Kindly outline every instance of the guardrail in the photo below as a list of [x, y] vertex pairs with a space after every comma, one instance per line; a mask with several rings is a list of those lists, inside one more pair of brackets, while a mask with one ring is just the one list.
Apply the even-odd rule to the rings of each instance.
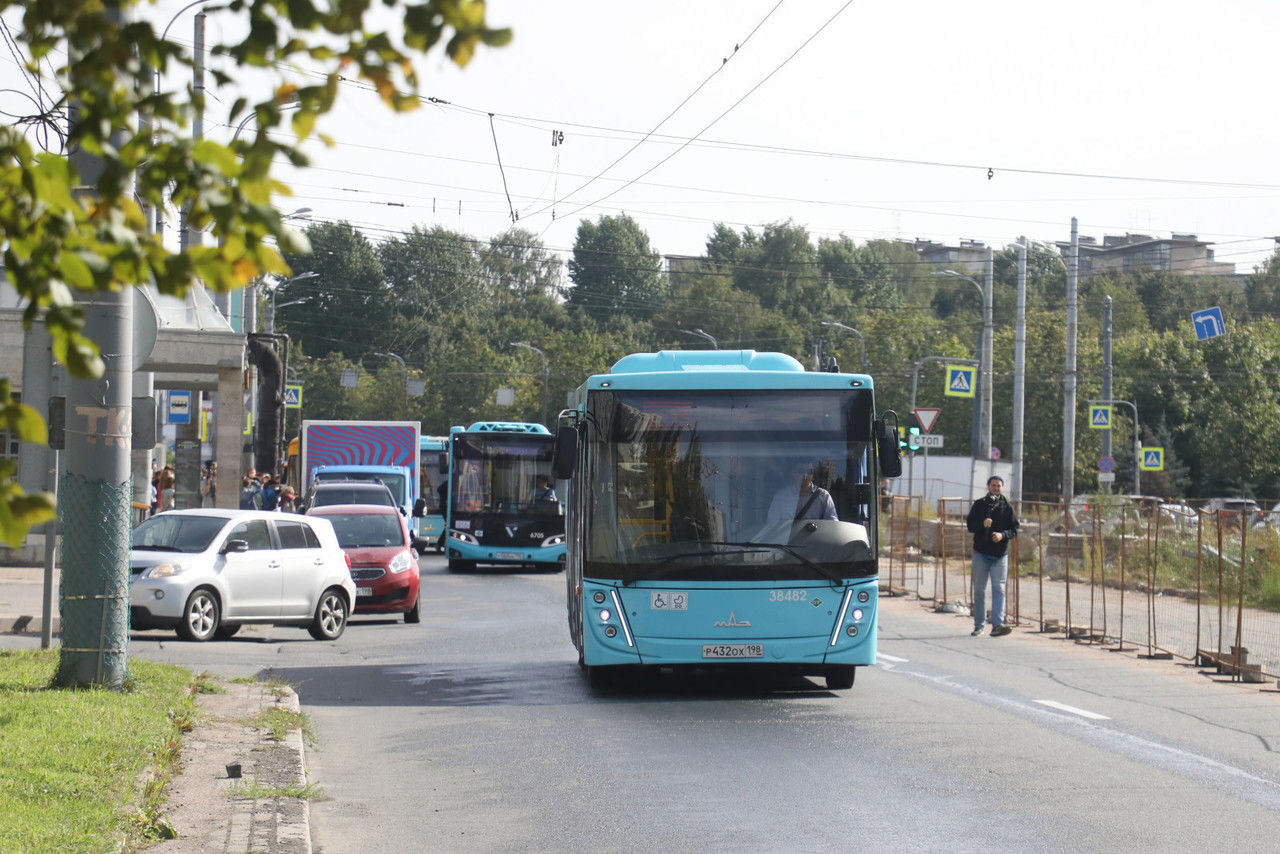
[[[1010, 543], [1005, 621], [1109, 649], [1134, 651], [1142, 657], [1184, 660], [1216, 669], [1238, 681], [1257, 682], [1280, 677], [1280, 529], [1249, 514], [1233, 511], [1206, 511], [1102, 497], [1067, 516], [1058, 502], [1016, 502], [1021, 534]], [[911, 595], [934, 602], [936, 611], [960, 611], [972, 608], [971, 538], [964, 521], [970, 502], [959, 498], [941, 498], [935, 517], [919, 497], [893, 497], [883, 522], [884, 559], [881, 583], [887, 593]]]

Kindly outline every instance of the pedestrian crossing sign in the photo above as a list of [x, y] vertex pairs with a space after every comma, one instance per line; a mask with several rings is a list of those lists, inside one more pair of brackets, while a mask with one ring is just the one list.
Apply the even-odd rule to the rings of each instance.
[[1143, 471], [1162, 471], [1164, 468], [1163, 453], [1163, 447], [1144, 447], [1141, 448], [1141, 458], [1139, 468]]
[[285, 384], [284, 404], [287, 409], [301, 409], [302, 405], [303, 390], [303, 386], [299, 384]]
[[946, 396], [974, 397], [976, 384], [975, 379], [976, 369], [972, 367], [956, 366], [946, 366], [946, 387], [945, 392]]
[[1090, 429], [1111, 429], [1112, 407], [1108, 405], [1094, 405], [1090, 407]]

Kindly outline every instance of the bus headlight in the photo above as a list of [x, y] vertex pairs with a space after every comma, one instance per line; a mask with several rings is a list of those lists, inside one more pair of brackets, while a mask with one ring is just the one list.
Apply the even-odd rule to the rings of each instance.
[[478, 540], [473, 536], [467, 533], [459, 531], [455, 529], [451, 529], [449, 533], [450, 539], [456, 540], [462, 543], [473, 545], [478, 545]]
[[604, 604], [606, 597], [604, 591], [596, 591], [593, 595], [593, 601], [597, 604]]
[[859, 634], [859, 629], [857, 625], [851, 624], [846, 628], [846, 633], [850, 638], [855, 637]]
[[864, 615], [863, 609], [857, 608], [852, 611], [852, 617], [855, 622], [861, 621]]
[[602, 609], [599, 613], [600, 620], [604, 623], [608, 623], [612, 616], [611, 612], [607, 609]]
[[857, 598], [858, 602], [862, 603], [866, 603], [869, 599], [869, 594], [865, 589], [857, 594]]
[[565, 536], [563, 533], [558, 535], [554, 535], [543, 540], [541, 544], [541, 547], [545, 548], [562, 545], [565, 541]]

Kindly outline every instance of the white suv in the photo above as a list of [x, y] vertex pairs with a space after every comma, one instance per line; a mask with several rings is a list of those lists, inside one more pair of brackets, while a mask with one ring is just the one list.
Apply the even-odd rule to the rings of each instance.
[[246, 623], [307, 626], [314, 639], [333, 640], [342, 634], [357, 594], [346, 554], [339, 545], [331, 522], [322, 518], [275, 512], [207, 508], [163, 512], [146, 520], [133, 530], [131, 561], [131, 621], [134, 629], [173, 628], [182, 639], [197, 641], [230, 637]]

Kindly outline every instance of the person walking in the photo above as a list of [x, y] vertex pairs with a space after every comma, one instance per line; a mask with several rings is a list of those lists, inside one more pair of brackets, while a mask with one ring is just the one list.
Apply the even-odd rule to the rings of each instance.
[[986, 616], [986, 590], [989, 580], [991, 589], [991, 636], [996, 637], [1011, 634], [1011, 629], [1004, 622], [1005, 588], [1007, 576], [1007, 553], [1009, 541], [1017, 536], [1019, 524], [1013, 509], [1002, 494], [1003, 479], [993, 474], [987, 481], [988, 494], [974, 502], [967, 516], [967, 527], [974, 537], [972, 564], [974, 629], [970, 636], [982, 635]]

